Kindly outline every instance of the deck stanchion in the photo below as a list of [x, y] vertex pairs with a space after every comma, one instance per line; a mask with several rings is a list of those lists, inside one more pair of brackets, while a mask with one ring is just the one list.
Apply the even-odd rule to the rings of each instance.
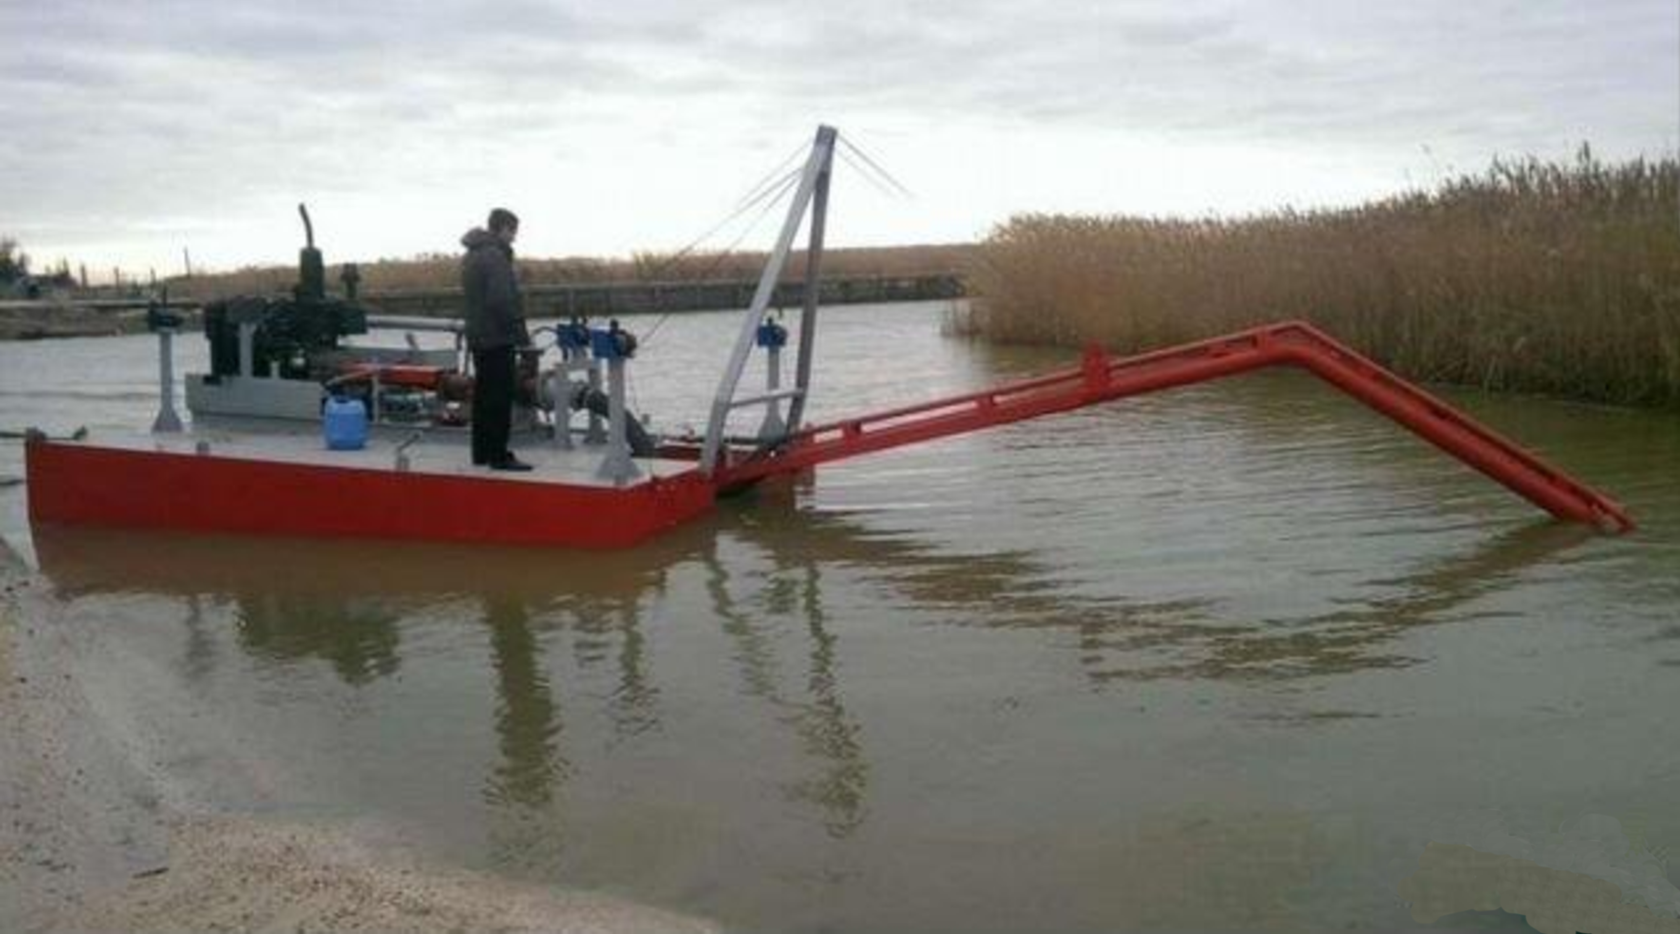
[[177, 433], [183, 431], [183, 424], [174, 406], [174, 386], [172, 345], [175, 329], [171, 327], [162, 327], [157, 330], [158, 337], [160, 394], [159, 409], [151, 429], [155, 433]]

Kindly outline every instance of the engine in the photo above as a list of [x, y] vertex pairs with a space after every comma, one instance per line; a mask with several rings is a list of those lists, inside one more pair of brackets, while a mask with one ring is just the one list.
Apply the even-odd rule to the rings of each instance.
[[338, 349], [340, 338], [367, 333], [367, 310], [354, 299], [358, 277], [354, 266], [345, 267], [346, 299], [328, 297], [325, 288], [325, 270], [321, 251], [314, 246], [312, 225], [305, 206], [298, 206], [305, 225], [306, 243], [299, 256], [299, 281], [290, 297], [241, 296], [209, 303], [204, 307], [204, 332], [210, 348], [211, 376], [218, 377], [241, 375], [241, 330], [243, 325], [252, 325], [249, 376], [321, 381], [337, 375], [331, 369], [337, 363], [328, 352]]

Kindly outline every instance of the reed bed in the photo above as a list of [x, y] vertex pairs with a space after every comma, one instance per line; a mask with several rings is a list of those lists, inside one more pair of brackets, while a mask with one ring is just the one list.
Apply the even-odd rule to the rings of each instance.
[[[757, 278], [768, 256], [761, 252], [706, 252], [681, 254], [638, 252], [627, 258], [519, 258], [520, 276], [525, 285], [589, 285], [610, 283], [665, 282]], [[822, 273], [826, 276], [874, 276], [901, 277], [958, 273], [969, 265], [974, 247], [970, 244], [828, 249], [824, 251]], [[387, 259], [358, 264], [363, 291], [448, 289], [460, 287], [460, 255], [436, 254], [408, 259]], [[168, 283], [173, 296], [204, 300], [236, 295], [287, 291], [296, 281], [296, 266], [247, 267], [229, 272], [176, 278]], [[783, 281], [803, 281], [805, 265], [804, 251], [794, 251], [784, 271]], [[341, 265], [329, 266], [329, 287], [336, 290]]]
[[957, 328], [995, 341], [1077, 345], [1096, 340], [1116, 352], [1132, 352], [1287, 318], [1308, 318], [1409, 378], [1616, 403], [1680, 407], [1680, 166], [1673, 157], [1605, 165], [1585, 147], [1573, 162], [1497, 161], [1485, 172], [1352, 209], [1278, 212], [1237, 219], [1163, 219], [1114, 216], [1024, 215], [1007, 220], [980, 243], [967, 283], [975, 300]]

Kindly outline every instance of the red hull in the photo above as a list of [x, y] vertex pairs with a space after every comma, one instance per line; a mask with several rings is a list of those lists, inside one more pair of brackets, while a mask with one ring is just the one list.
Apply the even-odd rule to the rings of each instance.
[[507, 480], [503, 478], [395, 472], [35, 441], [26, 446], [30, 522], [277, 535], [383, 538], [605, 549], [629, 547], [707, 511], [714, 504], [714, 487], [696, 472], [654, 479], [621, 488]]
[[1619, 504], [1305, 323], [1287, 322], [1114, 361], [1092, 348], [1081, 367], [1032, 380], [804, 429], [767, 452], [726, 459], [713, 478], [704, 477], [692, 466], [693, 444], [663, 449], [654, 478], [618, 488], [594, 482], [594, 465], [546, 475], [545, 479], [525, 483], [462, 470], [460, 463], [434, 462], [433, 469], [398, 472], [376, 457], [342, 455], [331, 465], [296, 461], [300, 448], [269, 447], [267, 457], [152, 450], [153, 439], [137, 447], [32, 441], [27, 448], [31, 521], [279, 535], [368, 537], [616, 549], [631, 546], [709, 509], [717, 492], [866, 453], [1055, 414], [1136, 395], [1283, 364], [1307, 369], [1561, 519], [1584, 522], [1610, 532], [1630, 531], [1635, 522]]

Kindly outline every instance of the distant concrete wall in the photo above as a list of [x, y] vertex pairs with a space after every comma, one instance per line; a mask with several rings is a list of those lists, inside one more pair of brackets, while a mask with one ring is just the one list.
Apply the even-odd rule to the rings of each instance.
[[[718, 280], [691, 282], [621, 283], [527, 286], [524, 291], [527, 315], [532, 317], [605, 316], [619, 314], [725, 310], [748, 307], [756, 285], [756, 280]], [[962, 279], [953, 273], [921, 276], [884, 276], [825, 278], [820, 283], [819, 303], [826, 305], [920, 301], [960, 298], [965, 294]], [[459, 316], [463, 305], [460, 289], [368, 291], [361, 299], [387, 313], [396, 314]], [[803, 281], [779, 284], [772, 305], [786, 308], [799, 306], [804, 302], [805, 288]]]

